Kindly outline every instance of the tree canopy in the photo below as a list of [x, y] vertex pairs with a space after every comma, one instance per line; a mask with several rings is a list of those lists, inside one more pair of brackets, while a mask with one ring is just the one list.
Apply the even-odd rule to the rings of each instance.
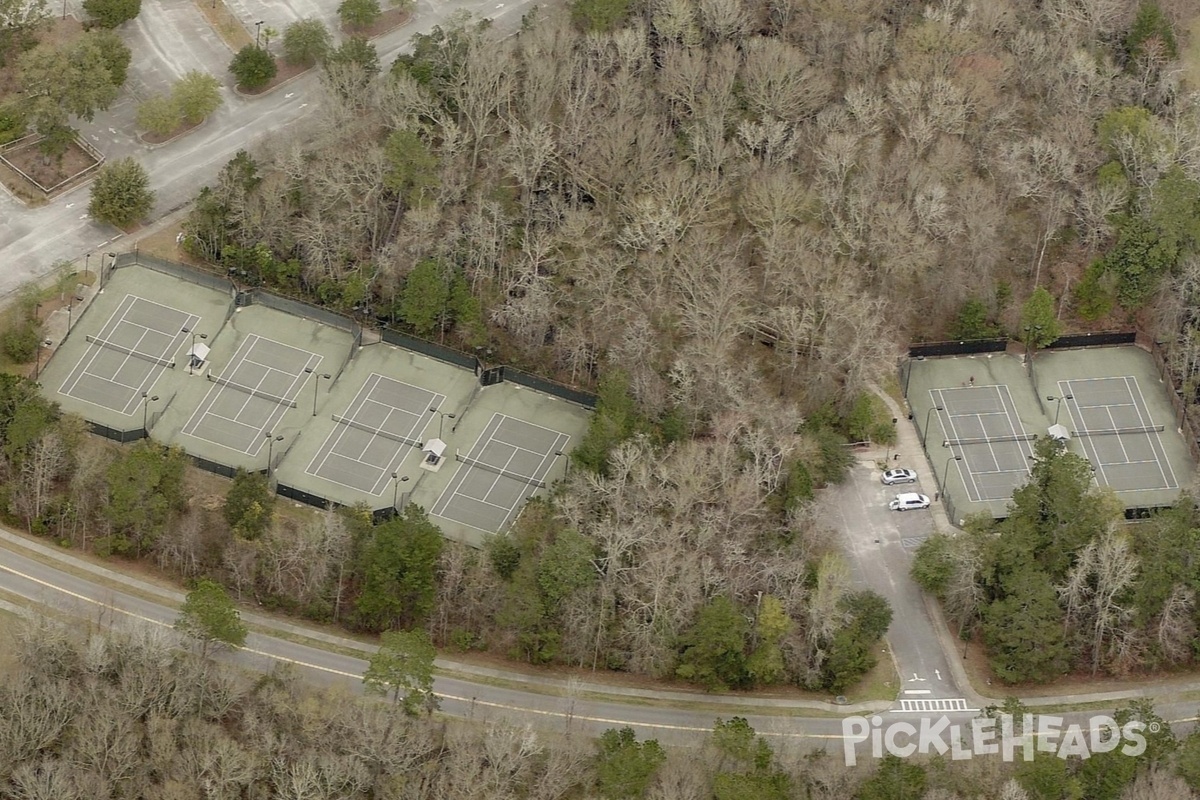
[[206, 656], [213, 645], [239, 648], [244, 645], [248, 632], [235, 605], [221, 586], [211, 581], [201, 580], [187, 596], [174, 627], [183, 634], [201, 643], [202, 655]]
[[149, 214], [154, 202], [154, 194], [149, 185], [149, 175], [139, 163], [128, 157], [101, 166], [92, 184], [91, 197], [88, 209], [90, 214], [97, 219], [121, 227], [125, 227], [142, 220]]
[[320, 19], [302, 19], [290, 24], [283, 31], [283, 51], [285, 60], [293, 64], [311, 66], [323, 60], [331, 48], [332, 39], [329, 30]]
[[268, 51], [253, 45], [247, 45], [236, 53], [228, 68], [235, 77], [239, 87], [249, 91], [257, 90], [263, 88], [276, 76], [278, 68], [274, 56]]
[[115, 28], [124, 23], [137, 17], [140, 12], [141, 0], [84, 0], [83, 6], [94, 22], [104, 28]]
[[402, 708], [408, 715], [414, 715], [422, 711], [432, 711], [436, 706], [436, 699], [433, 693], [433, 671], [436, 652], [426, 631], [387, 631], [380, 635], [380, 648], [370, 657], [363, 681], [368, 690], [383, 695], [390, 695], [393, 704]]

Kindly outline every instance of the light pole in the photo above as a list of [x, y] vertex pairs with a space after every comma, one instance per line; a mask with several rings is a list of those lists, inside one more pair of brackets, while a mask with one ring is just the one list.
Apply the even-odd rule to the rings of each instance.
[[317, 413], [317, 405], [319, 389], [319, 379], [331, 380], [332, 376], [328, 373], [315, 373], [311, 367], [306, 367], [303, 372], [314, 375], [314, 395], [312, 415], [315, 417]]
[[284, 437], [282, 434], [275, 436], [271, 432], [267, 432], [263, 435], [268, 441], [267, 477], [269, 481], [271, 474], [272, 468], [273, 446], [275, 442], [282, 441]]
[[158, 395], [150, 396], [147, 391], [143, 391], [141, 395], [143, 400], [143, 430], [147, 438], [149, 437], [148, 426], [148, 404], [159, 400]]
[[943, 406], [938, 405], [938, 406], [931, 407], [927, 413], [926, 424], [923, 433], [923, 449], [927, 449], [927, 442], [931, 415], [934, 411], [941, 412], [945, 410]]
[[259, 46], [261, 26], [265, 23], [260, 20], [255, 23], [256, 27], [256, 36], [255, 47], [258, 48]]
[[89, 276], [90, 252], [85, 255], [85, 281]]
[[439, 439], [442, 439], [443, 429], [444, 418], [456, 419], [455, 413], [448, 413], [439, 411], [437, 408], [430, 408], [430, 413], [437, 413], [439, 416]]
[[[115, 252], [109, 252], [105, 254], [111, 259], [109, 266], [110, 270], [114, 268], [117, 255]], [[101, 261], [100, 287], [102, 290], [104, 283], [104, 271], [103, 258]]]
[[[399, 476], [399, 472], [393, 472], [392, 475], [394, 482], [393, 509], [398, 513], [402, 512], [403, 508], [398, 506], [398, 488], [400, 483], [409, 481], [409, 476]], [[405, 497], [407, 505], [407, 491]]]
[[[196, 332], [192, 332], [191, 346], [188, 363], [189, 375], [194, 374], [193, 367], [194, 363], [196, 360], [196, 342], [197, 338], [204, 340], [207, 339], [206, 333]], [[188, 333], [188, 329], [184, 327], [183, 332]]]
[[[569, 477], [570, 464], [569, 457], [565, 463], [564, 474], [564, 479]], [[556, 451], [555, 454], [556, 458], [565, 456], [567, 454], [563, 451]]]
[[48, 347], [52, 345], [52, 341], [47, 339], [38, 343], [35, 359], [35, 372], [34, 379], [35, 383], [39, 381], [40, 377], [40, 365], [42, 346]]
[[948, 474], [950, 463], [953, 461], [962, 461], [963, 457], [960, 455], [952, 455], [947, 459], [944, 470], [940, 490], [943, 494], [946, 490], [946, 483], [948, 479]]
[[1067, 394], [1069, 395], [1057, 396], [1059, 397], [1051, 396], [1046, 397], [1048, 401], [1056, 401], [1056, 412], [1054, 418], [1054, 424], [1057, 425], [1059, 420], [1059, 416], [1061, 409], [1061, 404], [1063, 400], [1074, 400], [1073, 395]]

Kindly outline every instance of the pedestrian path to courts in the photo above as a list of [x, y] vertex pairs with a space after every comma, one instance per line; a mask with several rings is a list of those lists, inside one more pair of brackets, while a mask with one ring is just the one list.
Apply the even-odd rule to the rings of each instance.
[[569, 453], [586, 430], [590, 413], [585, 395], [563, 388], [565, 398], [507, 381], [504, 368], [486, 369], [476, 358], [413, 339], [414, 345], [449, 353], [444, 360], [378, 339], [363, 347], [364, 332], [354, 321], [289, 300], [243, 290], [215, 275], [188, 280], [188, 268], [173, 264], [176, 274], [130, 262], [106, 273], [100, 290], [60, 344], [40, 376], [44, 392], [67, 411], [86, 418], [95, 432], [123, 442], [146, 437], [184, 449], [199, 466], [230, 477], [239, 469], [266, 472], [282, 496], [317, 506], [361, 506], [382, 517], [419, 503], [448, 536], [475, 546], [512, 525], [529, 497], [546, 491], [566, 473]]

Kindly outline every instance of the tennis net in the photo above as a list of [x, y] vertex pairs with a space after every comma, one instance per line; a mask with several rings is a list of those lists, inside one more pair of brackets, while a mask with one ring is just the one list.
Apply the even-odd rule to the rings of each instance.
[[946, 440], [945, 445], [948, 447], [1009, 442], [1020, 442], [1031, 441], [1037, 438], [1035, 434], [1014, 434], [1010, 435], [991, 437], [954, 439]]
[[334, 414], [332, 418], [335, 422], [349, 427], [367, 432], [388, 439], [417, 448], [422, 447], [422, 442], [385, 430], [373, 427], [349, 418]]
[[294, 400], [271, 394], [237, 383], [225, 378], [208, 373], [207, 377], [209, 381], [222, 386], [227, 386], [247, 394], [279, 404], [293, 408], [297, 408], [297, 402]]
[[1165, 425], [1157, 425], [1155, 426], [1146, 426], [1091, 430], [1073, 431], [1072, 436], [1081, 438], [1110, 435], [1134, 434], [1160, 432], [1165, 430]]
[[99, 339], [88, 334], [85, 338], [87, 342], [111, 349], [117, 352], [136, 357], [157, 365], [169, 368], [174, 368], [174, 361], [154, 355], [138, 351], [132, 349], [112, 342], [108, 340]]
[[524, 475], [516, 474], [490, 464], [467, 457], [456, 451], [456, 460], [498, 475], [533, 486], [540, 488], [546, 488], [546, 484], [542, 481]]

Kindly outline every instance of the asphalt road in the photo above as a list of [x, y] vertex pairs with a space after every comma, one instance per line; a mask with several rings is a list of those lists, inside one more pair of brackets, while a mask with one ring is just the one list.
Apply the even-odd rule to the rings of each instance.
[[[132, 156], [148, 169], [157, 198], [152, 220], [188, 203], [236, 152], [319, 111], [319, 83], [315, 70], [265, 96], [249, 99], [232, 91], [227, 67], [232, 54], [189, 0], [168, 5], [146, 3], [139, 18], [118, 30], [134, 54], [127, 90], [112, 108], [97, 115], [93, 122], [78, 121], [79, 132], [111, 160]], [[58, 260], [74, 261], [121, 236], [120, 231], [90, 219], [86, 213], [91, 190], [86, 184], [38, 208], [28, 208], [0, 186], [0, 298], [23, 284], [47, 275]], [[152, 149], [137, 139], [133, 121], [137, 104], [150, 95], [164, 90], [183, 73], [193, 68], [207, 72], [225, 80], [224, 104], [198, 129], [176, 141]], [[390, 64], [416, 33], [427, 33], [459, 11], [492, 19], [496, 31], [515, 32], [523, 15], [536, 4], [532, 0], [498, 3], [493, 0], [420, 0], [412, 22], [374, 41], [383, 64]], [[274, 26], [281, 31], [290, 14], [329, 17], [336, 12], [337, 0], [290, 0], [282, 4], [272, 3]], [[230, 0], [238, 14], [256, 15], [268, 5], [260, 0]], [[250, 31], [262, 16], [241, 18]], [[83, 19], [76, 0], [69, 1], [70, 10]]]
[[956, 683], [940, 638], [926, 609], [922, 593], [909, 577], [913, 552], [934, 529], [934, 521], [929, 510], [894, 512], [887, 508], [888, 501], [898, 493], [913, 491], [933, 496], [933, 489], [922, 482], [897, 486], [883, 486], [879, 479], [880, 472], [873, 461], [859, 461], [851, 468], [848, 478], [843, 484], [831, 488], [823, 504], [826, 511], [825, 522], [840, 532], [858, 585], [874, 590], [888, 600], [893, 610], [893, 621], [887, 637], [901, 682], [900, 699], [964, 698], [964, 691]]
[[[675, 694], [687, 699], [682, 708], [670, 708], [667, 701], [635, 698], [623, 702], [619, 698], [597, 697], [590, 687], [581, 685], [573, 697], [525, 690], [482, 677], [475, 681], [440, 675], [434, 685], [444, 713], [476, 719], [503, 719], [540, 728], [592, 736], [614, 727], [631, 726], [641, 735], [677, 744], [691, 743], [709, 734], [717, 717], [745, 716], [760, 733], [807, 747], [840, 746], [840, 719], [809, 719], [793, 714], [747, 714], [745, 704], [730, 705], [728, 711], [718, 707], [728, 698]], [[0, 548], [0, 591], [100, 624], [121, 624], [130, 620], [171, 627], [178, 613], [171, 601], [152, 601], [80, 577], [74, 565], [68, 572], [5, 546]], [[252, 632], [244, 649], [229, 656], [243, 666], [264, 671], [281, 662], [293, 665], [306, 679], [321, 685], [342, 684], [356, 691], [361, 688], [360, 678], [366, 668], [366, 660], [284, 638]], [[362, 644], [342, 639], [342, 649], [364, 649]], [[253, 627], [268, 620], [249, 614], [246, 619]], [[704, 702], [712, 707], [695, 711], [696, 702]]]
[[[708, 737], [715, 719], [741, 715], [780, 751], [826, 749], [839, 758], [844, 751], [842, 719], [806, 718], [797, 713], [755, 714], [740, 706], [719, 707], [723, 701], [745, 705], [746, 701], [669, 692], [676, 698], [652, 702], [643, 697], [625, 699], [596, 695], [598, 687], [583, 685], [571, 696], [560, 696], [501, 685], [489, 680], [439, 676], [434, 686], [444, 714], [484, 721], [504, 721], [541, 730], [550, 735], [595, 736], [607, 729], [629, 726], [640, 735], [675, 745], [698, 745]], [[53, 555], [32, 558], [9, 545], [10, 535], [0, 545], [0, 593], [105, 625], [137, 624], [172, 625], [177, 612], [170, 600], [152, 601], [79, 577], [86, 565], [71, 554], [42, 550]], [[279, 664], [290, 664], [303, 678], [317, 685], [340, 684], [354, 691], [362, 690], [360, 678], [367, 665], [364, 659], [296, 642], [295, 626], [269, 620], [270, 625], [293, 629], [289, 639], [252, 632], [244, 649], [226, 655], [228, 659], [247, 669], [268, 670]], [[919, 729], [923, 719], [936, 726], [945, 717], [946, 724], [963, 726], [968, 741], [972, 713], [912, 715], [892, 711], [870, 718], [885, 728], [901, 721]], [[1195, 720], [1195, 703], [1168, 703], [1157, 708], [1168, 721], [1176, 721], [1177, 734], [1190, 730]], [[1091, 714], [1065, 714], [1067, 722], [1087, 726]], [[870, 742], [856, 747], [860, 765], [870, 760]], [[339, 640], [343, 649], [367, 649], [361, 643]], [[268, 621], [252, 613], [246, 619], [253, 627]], [[715, 708], [697, 709], [694, 705], [703, 700]], [[69, 572], [45, 562], [64, 563]], [[946, 742], [950, 732], [943, 730], [939, 738]], [[861, 730], [872, 724], [860, 718]]]

